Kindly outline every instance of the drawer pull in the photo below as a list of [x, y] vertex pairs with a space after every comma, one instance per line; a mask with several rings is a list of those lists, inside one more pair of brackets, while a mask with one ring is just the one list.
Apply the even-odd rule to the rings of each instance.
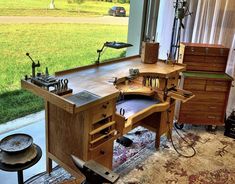
[[209, 109], [216, 109], [216, 107], [212, 106], [210, 106]]
[[107, 116], [107, 114], [102, 114], [102, 117], [106, 118]]
[[215, 119], [217, 117], [213, 116], [208, 116], [209, 119]]
[[105, 151], [104, 150], [100, 150], [100, 154], [104, 155], [105, 153]]
[[101, 106], [105, 109], [107, 109], [107, 105], [105, 105]]

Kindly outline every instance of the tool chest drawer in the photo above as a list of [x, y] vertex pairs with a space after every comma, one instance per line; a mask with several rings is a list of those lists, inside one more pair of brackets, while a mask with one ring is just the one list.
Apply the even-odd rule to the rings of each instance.
[[198, 112], [190, 113], [185, 113], [181, 112], [179, 118], [180, 122], [188, 123], [197, 124], [212, 125], [210, 124], [220, 125], [224, 123], [224, 118], [221, 114], [205, 113]]
[[230, 87], [230, 82], [226, 81], [209, 80], [208, 80], [207, 79], [206, 86], [205, 90], [208, 91], [224, 92], [228, 91]]
[[111, 116], [114, 112], [115, 106], [113, 101], [107, 101], [105, 102], [100, 104], [94, 107], [89, 110], [90, 112], [90, 114], [92, 121], [90, 122], [95, 123], [99, 121], [107, 118]]
[[184, 83], [184, 88], [182, 89], [189, 90], [193, 90], [204, 91], [205, 89], [206, 84], [206, 80], [202, 79], [195, 79], [189, 78], [185, 78]]
[[185, 49], [185, 55], [197, 55], [202, 56], [206, 54], [206, 51], [204, 47], [200, 47], [190, 46], [186, 46]]
[[188, 101], [190, 102], [182, 104], [181, 111], [184, 112], [211, 112], [222, 113], [224, 109], [224, 104], [222, 103], [205, 102], [207, 103], [198, 102], [198, 103]]
[[226, 95], [227, 97], [226, 93], [222, 92], [209, 92], [203, 91], [205, 92], [197, 91], [192, 91], [192, 93], [196, 96], [190, 101], [193, 102], [200, 102], [217, 103], [224, 103], [225, 99], [226, 101]]

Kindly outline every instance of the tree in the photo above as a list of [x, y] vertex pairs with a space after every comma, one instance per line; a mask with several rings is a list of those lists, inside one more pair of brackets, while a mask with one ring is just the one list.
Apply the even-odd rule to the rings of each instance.
[[55, 9], [55, 5], [54, 0], [51, 0], [49, 7], [49, 9]]

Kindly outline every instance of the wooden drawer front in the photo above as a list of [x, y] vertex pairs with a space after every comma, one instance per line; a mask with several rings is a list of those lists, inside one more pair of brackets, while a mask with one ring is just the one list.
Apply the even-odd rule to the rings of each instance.
[[225, 48], [205, 48], [206, 52], [206, 55], [211, 56], [228, 56], [229, 52], [229, 49]]
[[190, 112], [209, 112], [218, 113], [222, 113], [224, 109], [224, 105], [223, 103], [217, 104], [210, 103], [212, 104], [208, 103], [192, 103], [189, 101], [190, 102], [181, 104], [181, 112], [185, 113]]
[[227, 57], [215, 57], [217, 56], [213, 57], [207, 56], [205, 58], [205, 62], [212, 63], [222, 64], [226, 66], [227, 62]]
[[203, 91], [205, 90], [206, 80], [202, 79], [195, 79], [189, 78], [185, 78], [184, 82], [184, 86], [183, 89], [188, 90], [199, 90]]
[[103, 143], [112, 138], [118, 133], [116, 129], [115, 130], [116, 122], [114, 121], [110, 122], [109, 122], [100, 127], [99, 127], [96, 129], [90, 132], [89, 133], [89, 139], [90, 147], [93, 148]]
[[193, 63], [203, 63], [205, 60], [205, 56], [199, 56], [189, 55], [185, 55], [184, 58], [184, 64]]
[[226, 99], [226, 93], [222, 92], [206, 92], [196, 91], [192, 91], [195, 96], [191, 101], [192, 102], [201, 102], [218, 103], [224, 103]]
[[185, 55], [205, 55], [206, 53], [206, 51], [204, 47], [192, 47], [189, 46], [185, 47]]
[[207, 61], [201, 62], [194, 62], [184, 61], [185, 64], [187, 64], [186, 67], [188, 71], [207, 71], [220, 72], [224, 72], [225, 70], [225, 65], [223, 63], [219, 63], [205, 62]]
[[89, 158], [92, 159], [96, 160], [98, 158], [105, 155], [109, 154], [113, 152], [113, 140], [110, 140], [101, 145], [96, 147], [97, 148], [91, 149], [90, 148], [89, 155], [90, 155]]
[[91, 149], [89, 150], [89, 154], [88, 158], [91, 159], [95, 160], [96, 161], [106, 167], [110, 169], [112, 169], [112, 165], [113, 151], [113, 143], [114, 139], [110, 140], [99, 146], [93, 149]]
[[112, 115], [114, 111], [114, 105], [111, 101], [107, 101], [107, 102], [102, 103], [98, 105], [90, 110], [91, 115], [92, 123], [95, 123]]
[[227, 92], [229, 89], [229, 82], [225, 81], [217, 81], [207, 80], [206, 89], [206, 91], [212, 91], [223, 92]]
[[180, 113], [179, 122], [184, 123], [200, 124], [207, 125], [215, 124], [216, 125], [220, 125], [224, 123], [223, 113], [218, 114], [208, 113], [195, 112], [193, 113]]

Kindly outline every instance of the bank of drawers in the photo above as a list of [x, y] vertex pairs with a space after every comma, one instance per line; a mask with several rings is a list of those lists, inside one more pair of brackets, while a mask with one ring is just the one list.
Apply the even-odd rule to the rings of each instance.
[[229, 89], [230, 89], [230, 81], [222, 80], [212, 80], [189, 78], [185, 78], [184, 83], [184, 89], [192, 92], [196, 96], [185, 104], [181, 104], [179, 120], [180, 122], [196, 124], [206, 124], [210, 125], [212, 124], [219, 125], [224, 123], [224, 119]]
[[226, 68], [229, 51], [229, 49], [224, 47], [220, 45], [197, 44], [186, 43], [182, 43], [180, 49], [180, 53], [179, 58], [180, 62], [182, 62], [187, 65], [187, 71], [201, 71], [220, 72], [225, 72]]
[[116, 123], [117, 122], [113, 121], [113, 116], [115, 108], [115, 106], [114, 101], [110, 100], [99, 104], [89, 109], [89, 114], [91, 121], [89, 128], [89, 135], [88, 133], [89, 141], [89, 148], [94, 148], [102, 144], [110, 139], [116, 135], [117, 133], [115, 126], [116, 128]]
[[100, 104], [90, 109], [91, 119], [92, 117], [92, 124], [93, 124], [109, 117], [112, 116], [114, 109], [113, 111], [114, 107], [114, 103], [113, 105], [112, 101], [107, 101], [105, 102]]

